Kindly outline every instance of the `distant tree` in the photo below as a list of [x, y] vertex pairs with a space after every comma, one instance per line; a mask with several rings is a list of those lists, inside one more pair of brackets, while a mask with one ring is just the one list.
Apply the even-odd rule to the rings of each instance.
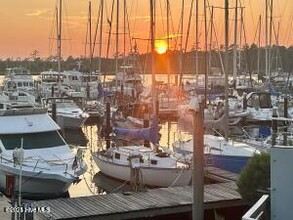
[[39, 52], [39, 51], [35, 49], [35, 50], [32, 51], [30, 55], [33, 61], [39, 60], [40, 59]]
[[261, 196], [260, 192], [267, 191], [270, 186], [270, 155], [267, 153], [262, 153], [260, 154], [256, 154], [251, 158], [246, 166], [242, 171], [240, 174], [238, 181], [237, 179], [237, 184], [239, 191], [239, 192], [243, 198], [249, 202], [253, 203], [257, 201]]

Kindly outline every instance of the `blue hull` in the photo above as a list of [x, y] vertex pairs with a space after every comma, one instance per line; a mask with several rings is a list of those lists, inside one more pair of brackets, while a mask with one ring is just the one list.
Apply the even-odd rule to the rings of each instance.
[[205, 157], [209, 157], [209, 159], [213, 166], [235, 173], [239, 174], [241, 171], [245, 166], [250, 158], [251, 157], [237, 156], [218, 155], [205, 155]]

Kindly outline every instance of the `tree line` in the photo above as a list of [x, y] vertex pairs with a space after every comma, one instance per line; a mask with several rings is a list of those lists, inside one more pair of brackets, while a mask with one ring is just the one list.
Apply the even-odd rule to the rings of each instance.
[[[156, 73], [195, 73], [196, 67], [196, 51], [194, 50], [188, 52], [174, 51], [169, 51], [163, 55], [155, 54], [154, 64]], [[0, 59], [0, 73], [4, 73], [6, 68], [13, 67], [23, 67], [29, 69], [32, 74], [38, 74], [43, 71], [51, 70], [57, 70], [58, 65], [57, 58], [58, 57], [52, 56], [45, 58], [40, 58], [38, 55], [38, 51], [34, 50], [28, 58], [18, 59], [9, 58], [5, 59]], [[237, 54], [237, 58], [238, 74], [244, 73], [255, 73], [259, 70], [260, 75], [265, 73], [265, 65], [266, 49], [262, 47], [258, 48], [256, 44], [244, 46]], [[269, 62], [271, 71], [293, 72], [293, 46], [287, 47], [274, 45], [268, 50], [270, 55], [270, 62]], [[200, 50], [198, 53], [198, 69], [200, 74], [204, 74], [208, 69], [206, 65], [221, 72], [222, 63], [224, 62], [224, 49], [217, 50], [213, 49], [207, 52]], [[89, 58], [83, 57], [74, 57], [70, 56], [65, 59], [63, 57], [61, 66], [62, 70], [70, 70], [80, 68], [80, 71], [84, 72], [88, 72], [90, 68], [90, 63]], [[144, 54], [135, 54], [138, 63], [140, 67], [141, 73], [151, 73], [151, 57], [149, 52]], [[102, 73], [109, 74], [114, 74], [116, 69], [116, 63], [114, 58], [101, 58], [101, 67]], [[228, 51], [229, 63], [229, 74], [231, 74], [233, 69], [233, 45], [230, 46]], [[91, 64], [91, 70], [97, 70], [98, 68], [100, 59], [97, 57], [93, 57]], [[125, 60], [121, 55], [118, 59], [119, 66], [123, 65], [127, 60], [127, 55]]]

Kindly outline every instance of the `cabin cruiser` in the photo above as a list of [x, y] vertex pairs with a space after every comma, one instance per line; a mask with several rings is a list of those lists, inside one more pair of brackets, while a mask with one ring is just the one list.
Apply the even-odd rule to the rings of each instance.
[[51, 97], [56, 96], [60, 97], [64, 95], [78, 96], [79, 98], [80, 94], [76, 95], [76, 91], [70, 87], [65, 85], [63, 85], [63, 78], [64, 78], [62, 73], [58, 73], [57, 71], [49, 70], [50, 71], [45, 71], [41, 72], [39, 77], [37, 80], [37, 99], [40, 100], [43, 98], [47, 98]]
[[3, 82], [3, 89], [6, 91], [24, 91], [34, 95], [35, 91], [34, 82], [33, 78], [30, 73], [28, 69], [15, 67], [13, 68], [6, 68], [4, 81]]
[[89, 116], [89, 114], [83, 111], [73, 100], [66, 98], [48, 98], [46, 99], [42, 99], [42, 103], [45, 108], [46, 106], [53, 115], [53, 113], [52, 104], [55, 103], [56, 105], [56, 120], [58, 124], [61, 128], [78, 129], [82, 127]]
[[78, 91], [79, 92], [81, 97], [85, 98], [86, 97], [90, 99], [94, 99], [98, 98], [99, 90], [99, 86], [101, 74], [94, 72], [91, 74], [85, 74], [79, 71], [75, 70], [66, 70], [62, 72], [62, 80], [63, 78], [62, 84], [71, 88], [75, 90], [76, 92], [77, 93], [68, 93], [68, 95], [72, 96], [77, 94]]
[[20, 192], [22, 197], [40, 197], [44, 198], [53, 197], [58, 197], [66, 193], [70, 185], [79, 181], [79, 176], [83, 174], [87, 168], [86, 164], [82, 161], [82, 151], [78, 150], [76, 154], [73, 153], [59, 132], [60, 128], [47, 113], [47, 109], [41, 108], [31, 108], [27, 109], [0, 110], [0, 167], [0, 187], [2, 191], [12, 197]]

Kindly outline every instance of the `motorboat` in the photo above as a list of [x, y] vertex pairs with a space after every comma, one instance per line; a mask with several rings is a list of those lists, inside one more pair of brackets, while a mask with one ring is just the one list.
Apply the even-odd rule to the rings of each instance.
[[47, 109], [41, 108], [0, 110], [0, 184], [1, 191], [13, 197], [17, 194], [21, 194], [21, 196], [31, 198], [36, 197], [41, 198], [58, 197], [66, 193], [70, 185], [79, 181], [79, 176], [83, 174], [87, 168], [86, 164], [83, 162], [81, 148], [75, 155], [71, 150], [59, 132], [60, 128], [48, 114]]
[[[249, 159], [254, 155], [266, 150], [265, 148], [258, 148], [242, 142], [231, 140], [227, 140], [223, 137], [209, 134], [205, 134], [204, 137], [204, 148], [205, 162], [207, 166], [210, 165], [226, 170], [236, 173], [240, 173], [246, 164]], [[183, 155], [182, 158], [191, 159], [193, 151], [193, 139], [183, 141], [178, 141], [173, 144], [173, 148], [176, 153]]]
[[18, 67], [15, 67], [11, 68], [6, 68], [5, 75], [5, 77], [3, 81], [3, 90], [8, 91], [22, 91], [27, 92], [33, 95], [35, 94], [34, 80], [33, 79], [32, 74], [31, 76], [30, 71], [24, 68]]
[[66, 98], [48, 98], [46, 99], [42, 99], [42, 102], [45, 108], [46, 106], [52, 114], [53, 109], [52, 108], [52, 104], [55, 103], [56, 105], [56, 120], [59, 126], [62, 128], [77, 129], [82, 127], [89, 116], [89, 114], [83, 111], [73, 100]]

